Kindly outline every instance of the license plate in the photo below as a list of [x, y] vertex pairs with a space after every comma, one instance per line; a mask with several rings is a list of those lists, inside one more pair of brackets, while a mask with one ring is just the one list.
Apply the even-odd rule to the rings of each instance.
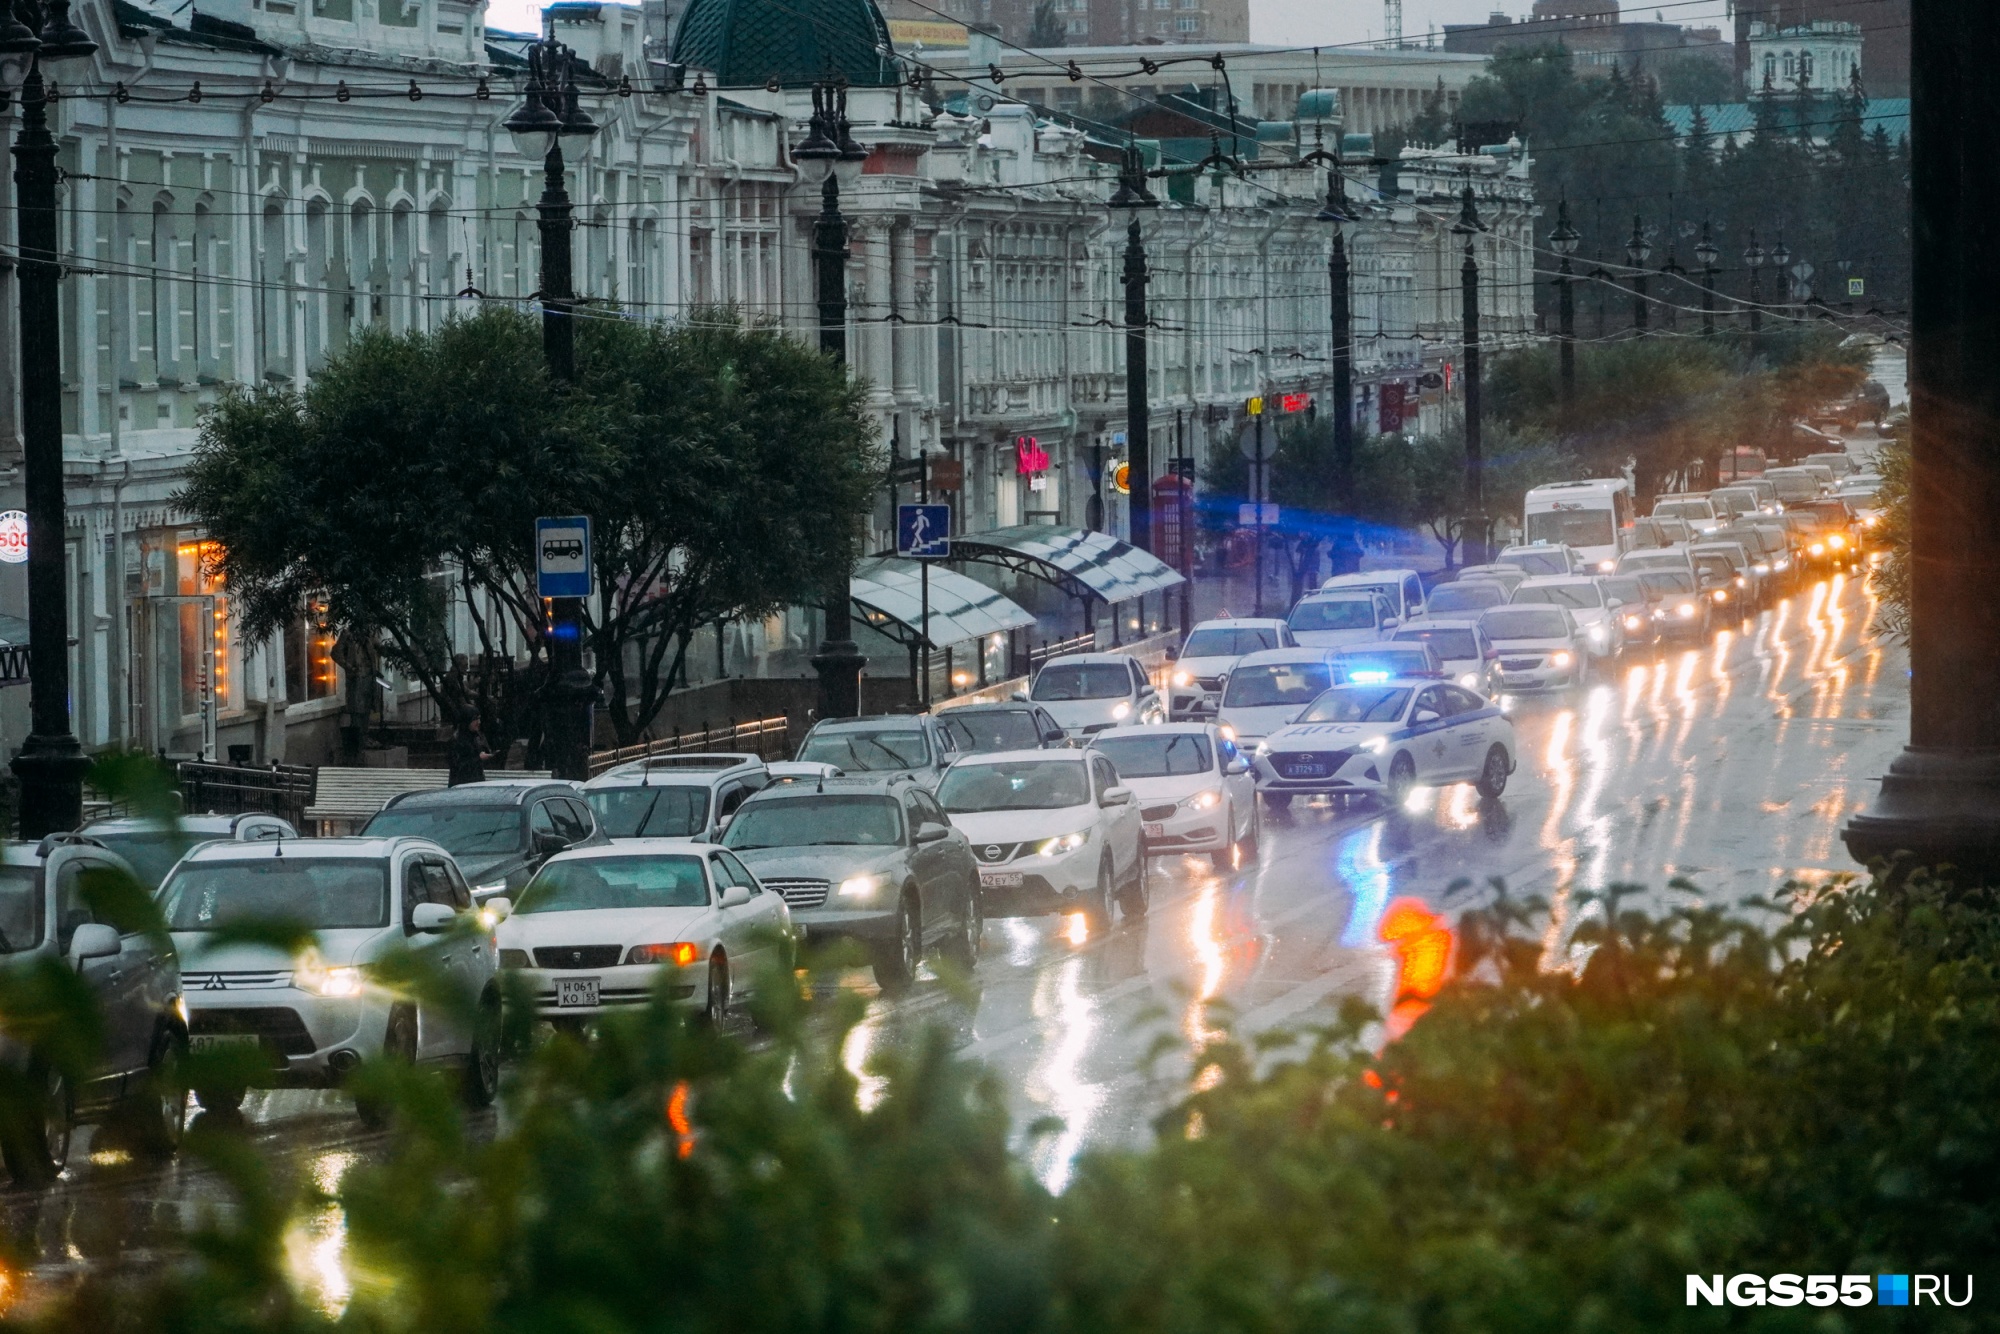
[[209, 1052], [225, 1050], [254, 1049], [260, 1045], [261, 1040], [256, 1034], [205, 1034], [190, 1037], [190, 1050], [194, 1052]]
[[557, 1001], [559, 1007], [596, 1007], [599, 1003], [600, 978], [557, 979]]
[[1143, 836], [1147, 838], [1159, 838], [1165, 835], [1164, 823], [1144, 823], [1142, 827]]
[[1323, 765], [1297, 764], [1290, 767], [1289, 776], [1297, 778], [1302, 777], [1322, 777], [1327, 775], [1327, 768]]
[[981, 886], [999, 888], [1018, 887], [1023, 884], [1023, 872], [981, 872]]

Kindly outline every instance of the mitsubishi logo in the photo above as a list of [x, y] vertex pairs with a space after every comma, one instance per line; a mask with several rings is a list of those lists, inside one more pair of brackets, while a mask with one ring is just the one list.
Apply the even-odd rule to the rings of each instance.
[[220, 973], [209, 975], [203, 984], [202, 990], [225, 990], [227, 985]]

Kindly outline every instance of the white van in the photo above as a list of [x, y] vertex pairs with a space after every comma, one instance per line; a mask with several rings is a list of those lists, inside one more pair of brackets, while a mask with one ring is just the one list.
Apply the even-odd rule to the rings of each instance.
[[1621, 478], [1587, 480], [1544, 485], [1528, 491], [1524, 500], [1524, 543], [1562, 545], [1573, 548], [1590, 569], [1610, 573], [1619, 555], [1629, 548], [1635, 514], [1629, 484]]
[[1321, 586], [1321, 592], [1365, 590], [1379, 593], [1388, 603], [1392, 612], [1402, 622], [1423, 614], [1426, 599], [1421, 579], [1416, 571], [1405, 569], [1384, 569], [1375, 571], [1335, 576], [1328, 579]]

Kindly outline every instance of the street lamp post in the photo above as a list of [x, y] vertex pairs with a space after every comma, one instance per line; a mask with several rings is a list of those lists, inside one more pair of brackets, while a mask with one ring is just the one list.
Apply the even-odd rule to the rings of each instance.
[[1550, 235], [1549, 244], [1559, 258], [1559, 271], [1556, 280], [1558, 295], [1558, 339], [1561, 395], [1564, 408], [1573, 407], [1575, 396], [1575, 333], [1574, 280], [1571, 260], [1580, 243], [1580, 235], [1570, 223], [1566, 197], [1560, 201], [1557, 226]]
[[1329, 270], [1333, 428], [1337, 497], [1351, 511], [1353, 506], [1354, 457], [1352, 397], [1352, 341], [1349, 263], [1345, 246], [1344, 225], [1355, 220], [1344, 205], [1344, 181], [1337, 163], [1328, 172], [1327, 200], [1315, 219], [1332, 226]]
[[1464, 240], [1464, 255], [1461, 268], [1465, 443], [1465, 492], [1466, 508], [1462, 564], [1484, 564], [1487, 557], [1487, 523], [1483, 496], [1482, 385], [1481, 379], [1479, 270], [1475, 248], [1476, 236], [1487, 229], [1478, 218], [1473, 187], [1468, 181], [1463, 190], [1460, 216], [1451, 231]]
[[1750, 331], [1753, 335], [1760, 333], [1762, 326], [1761, 270], [1766, 260], [1766, 254], [1758, 243], [1756, 231], [1753, 227], [1749, 233], [1749, 243], [1742, 257], [1749, 274], [1749, 309]]
[[1686, 271], [1678, 262], [1674, 242], [1670, 236], [1668, 245], [1667, 256], [1660, 270], [1663, 278], [1663, 316], [1666, 327], [1669, 331], [1678, 331], [1678, 296]]
[[1644, 266], [1651, 253], [1651, 245], [1645, 236], [1641, 216], [1635, 215], [1633, 232], [1628, 240], [1626, 251], [1628, 262], [1632, 270], [1633, 306], [1633, 327], [1636, 333], [1644, 335], [1648, 328], [1647, 273]]
[[1777, 243], [1770, 253], [1770, 259], [1779, 288], [1779, 298], [1777, 304], [1784, 306], [1790, 305], [1792, 299], [1791, 276], [1789, 272], [1792, 256], [1791, 250], [1785, 242], [1781, 227]]
[[20, 91], [22, 121], [12, 152], [16, 160], [17, 265], [24, 487], [29, 535], [27, 563], [31, 729], [11, 767], [21, 781], [20, 831], [27, 840], [75, 828], [82, 819], [82, 781], [90, 765], [70, 727], [65, 512], [62, 447], [59, 282], [56, 143], [48, 127], [49, 90], [41, 72], [42, 63], [88, 57], [97, 47], [69, 18], [67, 0], [49, 0], [45, 16], [37, 0], [15, 0], [12, 15], [0, 22], [0, 54], [29, 54], [30, 64]]
[[1125, 299], [1127, 404], [1127, 440], [1131, 501], [1129, 513], [1131, 544], [1142, 550], [1151, 550], [1151, 477], [1146, 284], [1148, 276], [1138, 212], [1158, 205], [1146, 186], [1143, 159], [1136, 143], [1128, 143], [1121, 168], [1119, 186], [1107, 206], [1132, 211], [1124, 254], [1123, 278]]
[[1720, 255], [1719, 249], [1713, 243], [1710, 224], [1705, 220], [1702, 226], [1701, 236], [1696, 248], [1696, 256], [1703, 273], [1703, 335], [1710, 336], [1714, 335], [1715, 291], [1716, 266]]
[[[544, 190], [537, 204], [544, 356], [552, 378], [565, 386], [575, 381], [575, 366], [572, 202], [567, 194], [563, 139], [586, 141], [598, 128], [579, 103], [573, 50], [546, 36], [528, 48], [529, 76], [523, 102], [503, 122], [517, 151], [530, 160], [540, 157], [544, 168]], [[550, 681], [546, 752], [554, 776], [578, 781], [588, 779], [595, 687], [583, 661], [585, 598], [550, 598], [548, 621]]]
[[[806, 138], [792, 153], [808, 179], [820, 179], [821, 209], [813, 224], [812, 249], [816, 272], [820, 352], [845, 367], [847, 310], [845, 267], [849, 252], [847, 225], [839, 207], [840, 184], [857, 179], [867, 154], [852, 138], [846, 114], [846, 88], [838, 84], [816, 84], [812, 90], [814, 107]], [[817, 714], [821, 719], [859, 716], [860, 708], [860, 674], [866, 662], [851, 634], [851, 561], [833, 572], [824, 607], [824, 636], [811, 660], [819, 679]]]

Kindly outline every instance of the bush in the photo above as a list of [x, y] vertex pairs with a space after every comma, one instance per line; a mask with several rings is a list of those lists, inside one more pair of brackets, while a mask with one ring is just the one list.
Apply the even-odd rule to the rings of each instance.
[[[355, 1281], [343, 1328], [438, 1331], [1105, 1331], [1849, 1329], [1871, 1317], [1846, 1307], [1689, 1308], [1686, 1274], [1975, 1273], [1997, 1250], [1995, 1116], [2000, 1104], [2000, 920], [1993, 894], [1957, 894], [1921, 879], [1900, 889], [1838, 882], [1741, 915], [1703, 907], [1649, 915], [1615, 892], [1558, 947], [1543, 908], [1506, 899], [1460, 923], [1456, 974], [1403, 1037], [1376, 1050], [1381, 1031], [1360, 1007], [1287, 1045], [1225, 1039], [1197, 1053], [1191, 1090], [1158, 1119], [1153, 1143], [1085, 1154], [1061, 1197], [1048, 1195], [1024, 1165], [996, 1080], [932, 1033], [878, 1056], [879, 1097], [862, 1106], [841, 1052], [863, 1002], [849, 992], [811, 1003], [781, 977], [756, 1006], [770, 1039], [749, 1045], [690, 1024], [663, 1006], [608, 1021], [595, 1041], [544, 1041], [513, 1069], [497, 1132], [469, 1135], [442, 1080], [420, 1073], [370, 1072], [399, 1110], [387, 1160], [354, 1167], [341, 1183]], [[203, 1225], [189, 1265], [151, 1278], [97, 1280], [35, 1323], [62, 1329], [305, 1331], [335, 1324], [300, 1300], [285, 1275], [285, 1230], [325, 1201], [268, 1172], [237, 1137], [197, 1133], [188, 1150], [221, 1170], [240, 1207]], [[1923, 1313], [1926, 1330], [1980, 1328], [1975, 1307]]]

